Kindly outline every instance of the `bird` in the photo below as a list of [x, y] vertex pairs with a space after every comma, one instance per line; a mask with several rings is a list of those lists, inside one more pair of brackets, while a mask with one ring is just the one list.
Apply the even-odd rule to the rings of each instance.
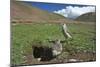
[[67, 25], [64, 23], [62, 26], [64, 36], [67, 38], [72, 38], [72, 37], [69, 33]]

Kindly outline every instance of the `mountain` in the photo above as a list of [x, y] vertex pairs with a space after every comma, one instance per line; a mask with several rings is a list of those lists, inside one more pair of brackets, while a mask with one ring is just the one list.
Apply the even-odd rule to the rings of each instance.
[[90, 13], [86, 13], [82, 15], [75, 19], [75, 20], [79, 21], [92, 22], [96, 22], [96, 13], [94, 12], [88, 12]]
[[46, 21], [51, 22], [60, 22], [68, 20], [68, 19], [65, 18], [65, 17], [58, 14], [53, 13], [45, 11], [46, 10], [42, 10], [38, 8], [34, 7], [29, 4], [26, 3], [22, 1], [11, 1], [11, 9], [10, 7], [11, 11], [11, 22], [21, 22], [19, 23], [24, 22], [48, 22]]

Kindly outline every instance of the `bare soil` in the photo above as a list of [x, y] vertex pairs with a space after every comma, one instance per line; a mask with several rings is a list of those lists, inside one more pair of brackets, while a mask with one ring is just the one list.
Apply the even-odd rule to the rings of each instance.
[[[26, 62], [22, 64], [27, 65], [31, 65], [44, 64], [51, 64], [64, 63], [70, 63], [83, 62], [96, 61], [96, 53], [90, 52], [78, 52], [71, 55], [66, 52], [63, 52], [62, 54], [53, 59], [49, 61], [39, 61], [35, 58], [34, 58], [32, 54], [29, 54], [25, 56], [25, 60]], [[62, 58], [62, 56], [63, 56], [63, 57]]]

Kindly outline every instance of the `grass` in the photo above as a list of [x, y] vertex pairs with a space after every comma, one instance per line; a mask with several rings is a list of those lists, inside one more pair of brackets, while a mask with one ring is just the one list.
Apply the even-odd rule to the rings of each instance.
[[[62, 32], [62, 28], [60, 24], [52, 24], [46, 23], [48, 24], [44, 24], [38, 23], [40, 24], [22, 24], [12, 25], [12, 45], [11, 50], [12, 48], [11, 52], [12, 52], [11, 56], [12, 54], [11, 60], [12, 64], [17, 64], [15, 65], [23, 64], [24, 62], [24, 57], [23, 57], [24, 55], [32, 52], [32, 50], [31, 46], [34, 44], [38, 45], [38, 43], [36, 42], [40, 41], [44, 44], [42, 45], [50, 46], [50, 45], [47, 40], [48, 39], [54, 40], [55, 39], [59, 39], [64, 40], [65, 38]], [[95, 25], [93, 24], [76, 24], [72, 23], [74, 24], [67, 24], [69, 30], [73, 38], [71, 39], [67, 39], [67, 41], [64, 45], [63, 48], [64, 46], [64, 50], [65, 52], [69, 50], [69, 51], [73, 52], [74, 51], [92, 51], [92, 52], [94, 51], [95, 53], [96, 47], [96, 43], [95, 45], [96, 40], [95, 35], [96, 31], [95, 33]]]

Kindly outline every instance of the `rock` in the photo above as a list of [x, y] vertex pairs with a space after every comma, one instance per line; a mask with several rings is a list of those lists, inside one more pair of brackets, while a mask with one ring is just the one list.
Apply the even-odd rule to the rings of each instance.
[[76, 62], [80, 60], [75, 59], [70, 59], [67, 61], [72, 62]]

